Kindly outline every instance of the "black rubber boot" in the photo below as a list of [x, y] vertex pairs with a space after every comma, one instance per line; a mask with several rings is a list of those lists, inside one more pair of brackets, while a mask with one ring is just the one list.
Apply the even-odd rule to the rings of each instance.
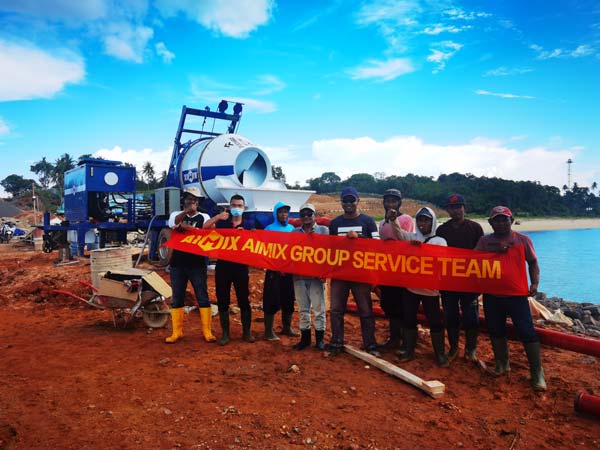
[[305, 330], [300, 330], [301, 332], [301, 340], [296, 344], [292, 347], [296, 350], [302, 350], [307, 347], [311, 346], [311, 332], [310, 328]]
[[400, 348], [402, 339], [402, 334], [401, 320], [397, 317], [389, 317], [389, 338], [385, 343], [381, 345], [382, 348], [387, 350]]
[[534, 342], [532, 343], [524, 343], [524, 346], [529, 364], [531, 377], [531, 385], [535, 391], [546, 391], [547, 387], [544, 376], [544, 372], [542, 366], [540, 352], [540, 342]]
[[265, 339], [269, 340], [270, 341], [279, 341], [280, 339], [275, 333], [273, 329], [274, 315], [272, 314], [265, 314], [264, 317], [264, 327], [265, 325], [264, 335]]
[[292, 337], [296, 337], [300, 336], [300, 334], [294, 330], [292, 328], [292, 319], [293, 313], [283, 313], [282, 311], [282, 334], [288, 336]]
[[465, 346], [465, 359], [469, 361], [476, 361], [478, 360], [476, 352], [477, 347], [478, 331], [477, 329], [471, 329], [469, 330], [465, 330], [466, 341]]
[[230, 339], [230, 327], [229, 312], [229, 308], [228, 310], [219, 312], [219, 315], [222, 332], [222, 337], [218, 341], [219, 345], [223, 346], [229, 343]]
[[396, 354], [400, 361], [407, 361], [415, 359], [415, 351], [417, 339], [418, 332], [416, 328], [412, 329], [406, 329], [406, 327], [403, 331], [404, 337], [403, 349], [397, 351]]
[[243, 330], [243, 340], [251, 343], [255, 342], [255, 339], [251, 332], [251, 318], [252, 316], [251, 309], [242, 309], [241, 312], [241, 319]]
[[315, 330], [315, 341], [316, 339], [315, 347], [319, 350], [324, 350], [325, 348], [324, 339], [324, 335], [325, 331], [323, 330]]
[[436, 360], [436, 364], [440, 367], [449, 367], [449, 361], [445, 353], [445, 339], [443, 330], [438, 332], [431, 332], [431, 340], [435, 358]]
[[491, 342], [496, 366], [492, 373], [493, 375], [498, 376], [505, 374], [510, 371], [509, 357], [508, 344], [507, 340], [504, 336], [504, 338], [491, 338]]
[[459, 350], [458, 346], [459, 342], [460, 330], [457, 328], [448, 328], [447, 331], [449, 347], [449, 351], [448, 352], [447, 357], [450, 361], [456, 358]]

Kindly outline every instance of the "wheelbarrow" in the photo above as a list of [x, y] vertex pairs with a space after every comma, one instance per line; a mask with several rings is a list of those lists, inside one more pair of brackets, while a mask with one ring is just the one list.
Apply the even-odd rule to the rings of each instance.
[[137, 316], [141, 316], [145, 325], [151, 328], [162, 328], [167, 324], [170, 314], [170, 310], [166, 303], [166, 298], [155, 290], [149, 289], [143, 279], [127, 279], [121, 281], [123, 290], [112, 291], [113, 295], [104, 295], [102, 290], [85, 281], [79, 280], [80, 285], [88, 287], [92, 290], [92, 295], [88, 300], [68, 290], [53, 290], [54, 293], [68, 296], [81, 301], [95, 308], [112, 311], [113, 325], [118, 329], [118, 322], [122, 323], [124, 327]]

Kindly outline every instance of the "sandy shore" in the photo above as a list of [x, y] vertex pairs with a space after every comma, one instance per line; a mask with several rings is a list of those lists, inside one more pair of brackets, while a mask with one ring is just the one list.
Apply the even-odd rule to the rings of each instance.
[[[550, 230], [573, 229], [581, 229], [600, 228], [600, 218], [571, 218], [560, 218], [528, 219], [518, 218], [513, 226], [514, 231], [543, 231]], [[488, 233], [492, 231], [491, 227], [485, 219], [476, 220], [484, 227], [484, 232]]]

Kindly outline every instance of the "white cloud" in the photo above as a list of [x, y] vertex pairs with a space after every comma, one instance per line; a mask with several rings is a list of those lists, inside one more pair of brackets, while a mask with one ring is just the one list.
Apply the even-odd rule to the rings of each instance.
[[514, 99], [535, 99], [535, 97], [534, 96], [524, 95], [520, 95], [509, 93], [497, 93], [479, 89], [474, 91], [475, 94], [480, 95], [494, 96], [503, 98]]
[[445, 15], [449, 16], [450, 19], [457, 20], [462, 20], [471, 21], [480, 18], [487, 18], [492, 16], [492, 14], [484, 12], [479, 12], [471, 11], [467, 12], [460, 8], [456, 7], [444, 11]]
[[0, 117], [0, 137], [8, 135], [10, 132], [10, 128], [8, 124], [6, 123], [2, 117]]
[[62, 91], [66, 84], [79, 83], [85, 78], [85, 69], [83, 60], [78, 56], [66, 50], [55, 50], [53, 55], [48, 51], [29, 45], [18, 44], [0, 40], [0, 101], [27, 100], [37, 98], [49, 98]]
[[157, 0], [156, 7], [166, 17], [171, 17], [181, 13], [205, 27], [229, 37], [240, 38], [247, 37], [252, 31], [268, 22], [271, 17], [274, 4], [274, 0], [204, 0], [200, 1], [194, 0]]
[[432, 53], [427, 57], [427, 61], [431, 62], [436, 64], [436, 68], [431, 73], [437, 73], [445, 68], [446, 62], [454, 56], [463, 46], [462, 44], [456, 43], [452, 41], [444, 41], [433, 44], [435, 48], [430, 49]]
[[509, 68], [502, 66], [495, 69], [488, 70], [484, 74], [484, 76], [506, 76], [517, 75], [531, 72], [534, 70], [531, 68]]
[[[281, 163], [288, 180], [292, 184], [296, 181], [303, 183], [306, 179], [320, 176], [325, 171], [332, 171], [345, 178], [355, 173], [373, 173], [382, 171], [382, 161], [385, 161], [385, 174], [390, 175], [404, 175], [408, 173], [436, 177], [443, 173], [471, 173], [477, 176], [499, 177], [507, 179], [539, 181], [543, 184], [563, 186], [565, 177], [565, 160], [576, 157], [576, 152], [572, 149], [554, 151], [543, 147], [534, 147], [523, 150], [517, 150], [497, 141], [481, 137], [476, 138], [469, 142], [456, 145], [444, 145], [430, 144], [415, 136], [398, 136], [380, 142], [369, 137], [332, 139], [314, 141], [312, 145], [312, 156], [303, 160]], [[590, 173], [589, 180], [582, 175], [579, 181], [583, 186], [592, 182]]]
[[137, 167], [135, 169], [140, 170], [145, 162], [151, 162], [158, 177], [164, 170], [168, 170], [171, 158], [172, 149], [167, 149], [162, 151], [158, 151], [148, 148], [139, 150], [133, 149], [124, 150], [118, 145], [110, 149], [106, 148], [100, 149], [93, 153], [93, 157], [101, 157], [110, 160], [120, 161], [132, 164]]
[[126, 22], [108, 24], [104, 28], [102, 39], [105, 47], [105, 53], [120, 59], [137, 63], [142, 63], [145, 49], [148, 42], [153, 36], [154, 33], [152, 29], [144, 26], [135, 26]]
[[423, 30], [424, 34], [432, 35], [436, 35], [440, 34], [444, 32], [454, 33], [458, 33], [472, 28], [470, 25], [466, 25], [458, 27], [453, 25], [445, 25], [438, 23], [433, 26], [427, 27]]
[[415, 70], [410, 59], [406, 58], [394, 58], [384, 61], [380, 61], [372, 59], [366, 61], [364, 65], [347, 70], [347, 72], [352, 79], [363, 79], [374, 78], [380, 81], [389, 81], [406, 74], [413, 72]]
[[172, 62], [172, 61], [175, 57], [175, 54], [167, 49], [166, 45], [162, 42], [160, 42], [155, 45], [155, 49], [157, 54], [162, 57], [163, 61], [168, 64]]
[[378, 24], [384, 21], [389, 21], [393, 22], [397, 25], [415, 25], [417, 22], [417, 17], [423, 10], [418, 1], [414, 0], [397, 1], [395, 0], [381, 0], [362, 4], [363, 5], [356, 15], [358, 23], [362, 25]]
[[543, 60], [552, 59], [557, 59], [578, 58], [592, 55], [596, 52], [595, 48], [587, 44], [583, 44], [578, 46], [573, 50], [568, 50], [561, 48], [557, 48], [551, 51], [545, 50], [541, 45], [533, 44], [529, 47], [537, 53], [537, 59]]
[[272, 93], [281, 91], [287, 87], [287, 84], [274, 75], [266, 74], [258, 77], [257, 78], [256, 82], [259, 87], [255, 94], [258, 95], [267, 95]]

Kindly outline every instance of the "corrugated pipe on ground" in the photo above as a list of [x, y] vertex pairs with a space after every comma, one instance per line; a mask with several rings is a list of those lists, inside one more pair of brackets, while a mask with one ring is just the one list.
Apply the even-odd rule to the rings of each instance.
[[[542, 328], [535, 327], [535, 330], [539, 337], [541, 343], [553, 347], [588, 355], [600, 358], [600, 340], [593, 339]], [[373, 311], [376, 316], [385, 316], [384, 312], [379, 306], [374, 306]], [[347, 312], [357, 313], [358, 309], [355, 304], [348, 303], [347, 308]], [[419, 314], [418, 319], [420, 323], [426, 323], [425, 315]], [[486, 325], [484, 318], [480, 318], [480, 327], [484, 329]], [[513, 327], [512, 323], [508, 322], [507, 327], [510, 333]]]

